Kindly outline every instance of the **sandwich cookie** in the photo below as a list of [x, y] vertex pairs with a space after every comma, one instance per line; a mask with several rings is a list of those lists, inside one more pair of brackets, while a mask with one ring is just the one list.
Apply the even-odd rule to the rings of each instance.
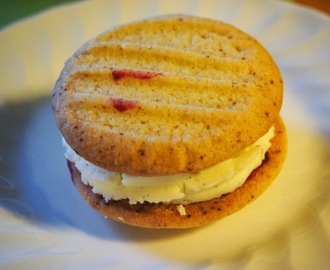
[[231, 25], [215, 20], [185, 15], [167, 15], [119, 26], [104, 32], [84, 44], [66, 63], [55, 86], [52, 101], [54, 115], [65, 145], [69, 168], [76, 187], [91, 206], [110, 218], [132, 225], [153, 228], [186, 228], [200, 226], [221, 218], [240, 209], [260, 195], [270, 184], [279, 172], [285, 158], [286, 148], [286, 135], [284, 125], [279, 114], [283, 96], [283, 82], [278, 68], [267, 50], [252, 37]]

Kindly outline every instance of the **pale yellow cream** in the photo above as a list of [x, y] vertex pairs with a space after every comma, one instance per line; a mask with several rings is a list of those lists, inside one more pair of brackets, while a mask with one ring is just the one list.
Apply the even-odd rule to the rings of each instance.
[[274, 134], [274, 126], [267, 133], [253, 144], [242, 151], [235, 157], [224, 161], [196, 173], [191, 173], [176, 175], [153, 177], [144, 177], [128, 175], [123, 173], [117, 173], [106, 170], [96, 166], [77, 155], [63, 139], [63, 143], [66, 149], [66, 158], [74, 163], [77, 168], [81, 173], [83, 183], [91, 186], [94, 193], [101, 194], [107, 200], [111, 200], [128, 199], [131, 204], [135, 204], [138, 202], [152, 202], [156, 203], [160, 202], [182, 204], [184, 205], [195, 202], [204, 201], [219, 197], [223, 194], [231, 192], [242, 185], [254, 169], [261, 165], [267, 151], [271, 145], [270, 141]]

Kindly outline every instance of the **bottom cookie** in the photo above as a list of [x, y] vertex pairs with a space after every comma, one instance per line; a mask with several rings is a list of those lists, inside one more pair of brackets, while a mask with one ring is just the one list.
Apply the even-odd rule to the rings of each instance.
[[272, 146], [268, 151], [262, 165], [253, 171], [243, 185], [232, 192], [211, 200], [184, 205], [180, 205], [160, 203], [139, 203], [132, 205], [128, 203], [128, 200], [109, 201], [105, 201], [102, 195], [93, 193], [92, 187], [82, 183], [80, 173], [72, 162], [68, 161], [68, 165], [70, 170], [73, 182], [80, 193], [91, 206], [107, 217], [120, 222], [135, 226], [149, 228], [190, 228], [205, 225], [229, 215], [239, 210], [254, 200], [262, 194], [277, 176], [284, 162], [287, 150], [287, 140], [285, 126], [279, 116], [275, 124], [275, 137], [271, 140]]

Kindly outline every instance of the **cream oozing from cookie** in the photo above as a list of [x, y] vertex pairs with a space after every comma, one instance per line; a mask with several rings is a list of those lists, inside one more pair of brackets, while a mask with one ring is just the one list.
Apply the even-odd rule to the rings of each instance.
[[112, 200], [128, 199], [131, 204], [147, 202], [156, 203], [162, 202], [169, 203], [186, 204], [214, 199], [224, 194], [231, 192], [243, 184], [254, 169], [261, 165], [267, 151], [271, 145], [270, 141], [274, 134], [274, 126], [269, 131], [252, 145], [246, 148], [235, 157], [226, 160], [196, 173], [189, 173], [183, 174], [152, 177], [133, 176], [128, 174], [112, 172], [96, 166], [79, 156], [75, 152], [63, 139], [63, 143], [66, 149], [66, 158], [75, 164], [77, 168], [81, 173], [81, 177], [84, 184], [92, 186], [93, 193], [101, 194], [105, 200]]

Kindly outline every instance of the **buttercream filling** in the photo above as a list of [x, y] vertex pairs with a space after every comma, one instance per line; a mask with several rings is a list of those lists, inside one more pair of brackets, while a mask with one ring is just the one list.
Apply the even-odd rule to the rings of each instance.
[[265, 157], [267, 151], [271, 145], [270, 141], [274, 135], [274, 126], [268, 132], [254, 143], [243, 150], [236, 156], [219, 163], [196, 173], [189, 173], [174, 175], [151, 177], [135, 176], [122, 173], [112, 172], [94, 165], [81, 157], [63, 140], [66, 151], [65, 155], [67, 159], [74, 163], [76, 167], [80, 172], [82, 181], [85, 185], [90, 185], [94, 193], [102, 195], [106, 201], [113, 200], [128, 199], [129, 203], [133, 204], [146, 202], [157, 203], [161, 202], [165, 203], [186, 204], [214, 199], [222, 195], [233, 191], [242, 185], [254, 169], [261, 165]]

